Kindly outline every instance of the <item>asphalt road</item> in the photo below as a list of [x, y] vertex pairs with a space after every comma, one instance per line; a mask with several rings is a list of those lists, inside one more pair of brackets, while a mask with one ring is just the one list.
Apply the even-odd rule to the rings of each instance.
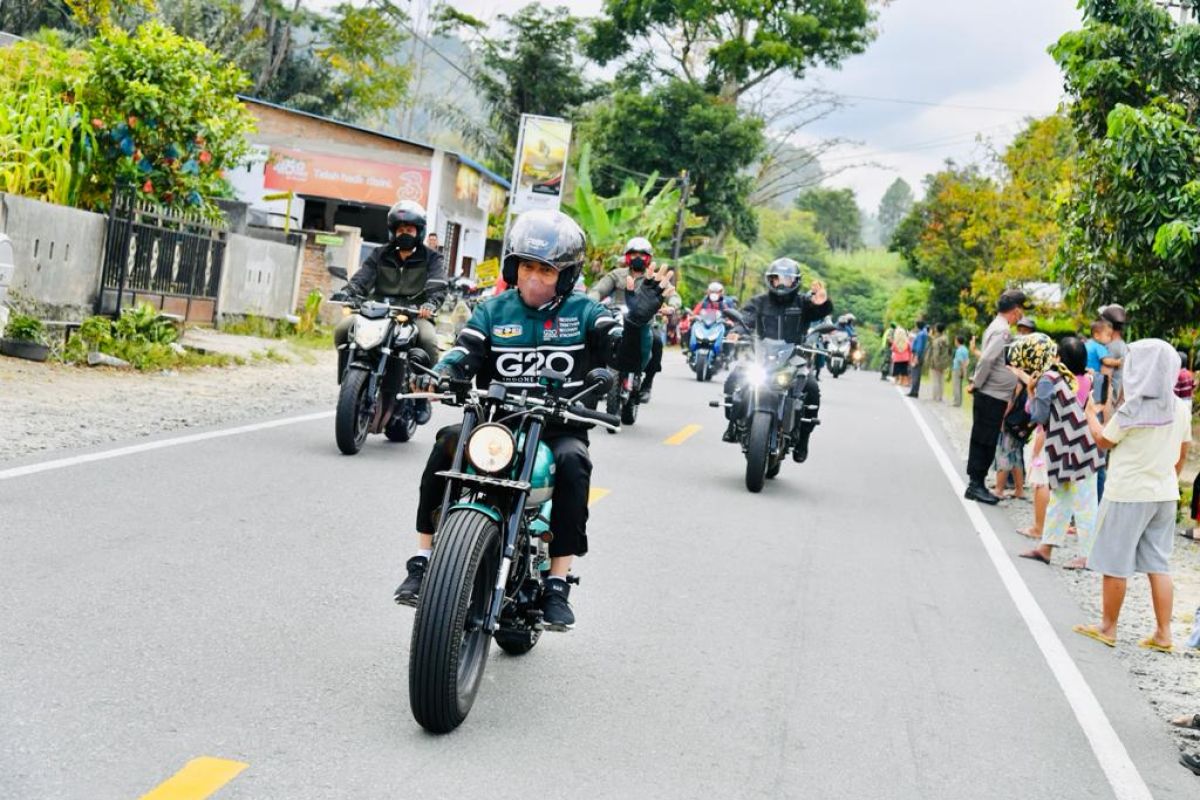
[[[408, 713], [406, 668], [412, 613], [390, 598], [411, 549], [417, 482], [434, 430], [422, 429], [414, 442], [395, 446], [376, 436], [356, 458], [337, 454], [330, 417], [0, 479], [0, 796], [4, 798], [114, 800], [142, 797], [199, 756], [247, 764], [212, 795], [223, 800], [566, 795], [587, 798], [1103, 798], [1116, 797], [1078, 721], [901, 397], [870, 372], [823, 381], [823, 419], [808, 464], [791, 464], [757, 497], [745, 492], [741, 452], [720, 442], [721, 412], [706, 407], [720, 387], [690, 379], [677, 352], [667, 352], [667, 370], [637, 425], [616, 436], [593, 433], [594, 487], [609, 491], [591, 507], [591, 554], [578, 564], [577, 630], [547, 635], [531, 654], [516, 659], [494, 651], [474, 711], [457, 733], [437, 738], [421, 731]], [[1080, 669], [1155, 798], [1196, 797], [1197, 781], [1175, 763], [1178, 752], [1111, 652], [1068, 631], [1083, 616], [1044, 566], [1020, 561], [1017, 568]], [[677, 445], [664, 442], [690, 424], [702, 427]], [[986, 511], [998, 530], [1008, 529], [1000, 511]], [[456, 421], [440, 409], [434, 421]]]

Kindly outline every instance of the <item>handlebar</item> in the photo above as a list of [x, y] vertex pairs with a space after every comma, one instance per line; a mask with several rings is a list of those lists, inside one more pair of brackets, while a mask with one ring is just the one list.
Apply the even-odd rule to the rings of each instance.
[[414, 317], [419, 316], [421, 307], [400, 305], [358, 297], [352, 297], [342, 300], [336, 300], [331, 297], [327, 302], [337, 305], [344, 305], [356, 311], [362, 308], [366, 303], [376, 303], [382, 305], [386, 305], [391, 313], [405, 314]]
[[[523, 396], [518, 403], [511, 398], [506, 398], [505, 403], [511, 407], [524, 409], [524, 413], [535, 413], [540, 415], [578, 423], [599, 425], [615, 432], [620, 431], [621, 421], [619, 417], [561, 400], [552, 400], [548, 402], [545, 398], [533, 396]], [[479, 402], [481, 398], [487, 397], [487, 392], [472, 388], [462, 394], [452, 391], [433, 391], [398, 393], [396, 399], [423, 399], [440, 402], [456, 407]]]

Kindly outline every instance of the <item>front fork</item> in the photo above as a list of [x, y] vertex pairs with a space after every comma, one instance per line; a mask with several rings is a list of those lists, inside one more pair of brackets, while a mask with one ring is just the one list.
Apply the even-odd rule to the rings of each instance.
[[[484, 621], [485, 629], [494, 634], [498, 629], [510, 570], [516, 553], [521, 527], [525, 522], [525, 511], [528, 498], [528, 492], [520, 492], [515, 494], [515, 500], [507, 518], [501, 561], [493, 588], [490, 606]], [[536, 461], [538, 447], [541, 438], [542, 422], [534, 418], [530, 423], [525, 438], [522, 468], [518, 480], [526, 483], [530, 482]]]

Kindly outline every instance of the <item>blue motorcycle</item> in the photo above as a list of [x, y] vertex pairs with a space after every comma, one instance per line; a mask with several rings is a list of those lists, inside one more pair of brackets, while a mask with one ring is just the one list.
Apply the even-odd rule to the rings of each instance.
[[694, 370], [697, 380], [703, 382], [710, 380], [715, 373], [725, 366], [728, 357], [724, 345], [726, 326], [724, 317], [730, 313], [714, 309], [705, 309], [691, 322], [688, 362], [690, 367]]

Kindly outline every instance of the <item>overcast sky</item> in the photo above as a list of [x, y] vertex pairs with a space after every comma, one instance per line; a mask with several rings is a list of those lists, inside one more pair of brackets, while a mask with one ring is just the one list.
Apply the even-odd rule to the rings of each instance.
[[[898, 175], [908, 181], [919, 195], [922, 176], [939, 168], [947, 157], [963, 163], [982, 156], [983, 149], [975, 140], [980, 134], [1000, 148], [1022, 127], [1024, 118], [1054, 111], [1062, 95], [1061, 75], [1045, 49], [1066, 31], [1078, 27], [1080, 19], [1075, 0], [894, 0], [879, 14], [879, 36], [866, 53], [848, 59], [840, 70], [818, 70], [810, 73], [802, 85], [817, 85], [840, 94], [928, 103], [937, 105], [859, 100], [805, 131], [814, 138], [840, 137], [862, 142], [862, 147], [846, 147], [828, 159], [827, 167], [873, 161], [885, 166], [849, 170], [829, 180], [829, 184], [855, 188], [861, 206], [873, 212], [886, 188]], [[528, 0], [452, 0], [455, 7], [486, 20], [520, 9]], [[572, 0], [565, 4], [578, 16], [598, 14], [601, 0]]]

